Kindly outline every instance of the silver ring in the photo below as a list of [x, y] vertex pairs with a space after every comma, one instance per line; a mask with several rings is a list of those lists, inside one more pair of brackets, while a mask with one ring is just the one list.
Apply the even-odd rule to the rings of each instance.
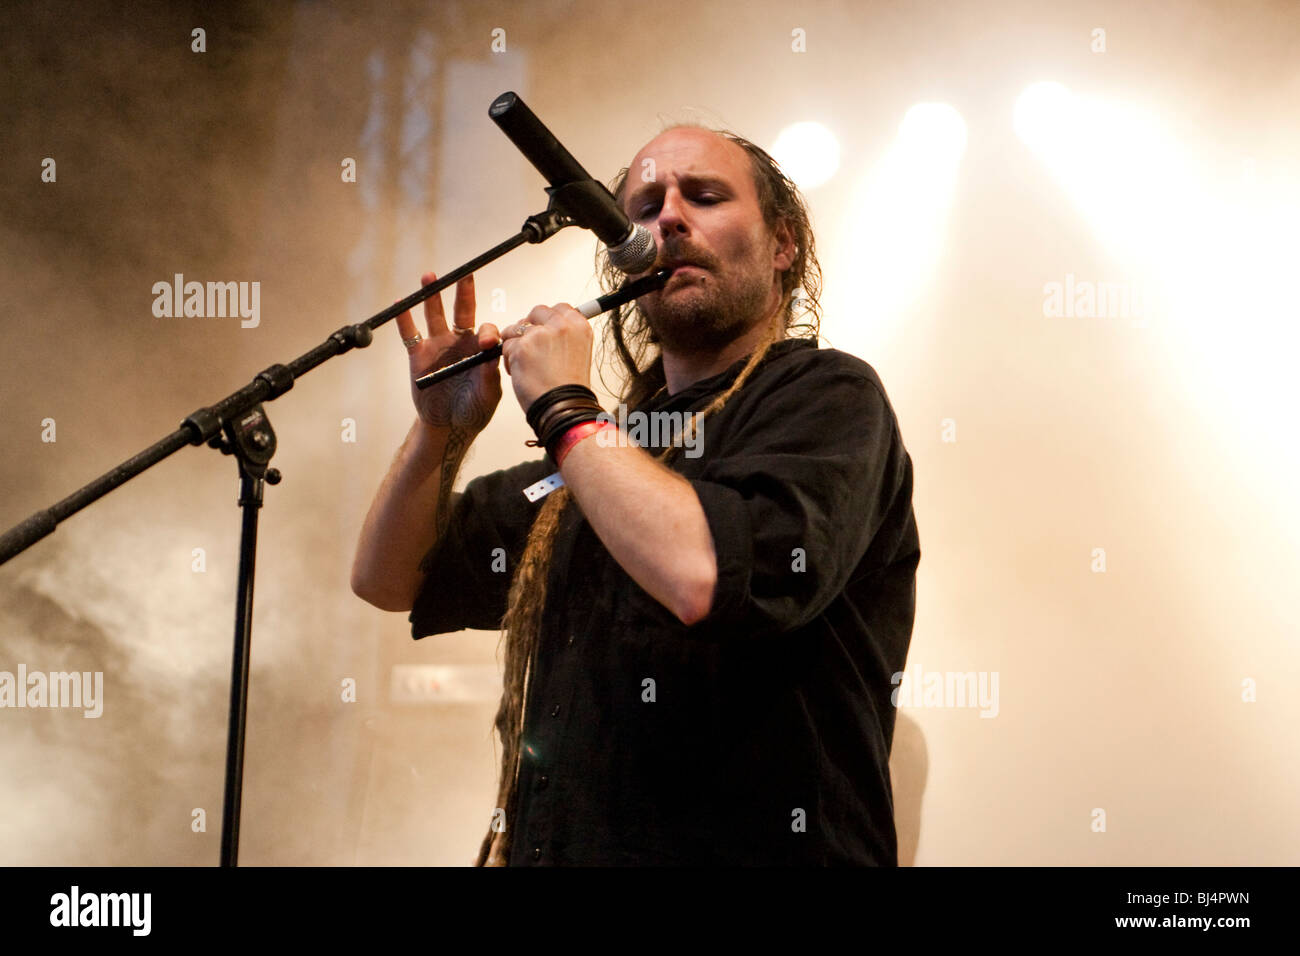
[[465, 328], [453, 325], [453, 331], [457, 334], [474, 334], [475, 330], [473, 327]]
[[516, 324], [516, 337], [521, 337], [525, 334], [527, 330], [533, 327], [533, 323], [524, 322]]
[[412, 338], [403, 338], [402, 341], [405, 347], [409, 350], [418, 345], [422, 340], [422, 335], [417, 332]]

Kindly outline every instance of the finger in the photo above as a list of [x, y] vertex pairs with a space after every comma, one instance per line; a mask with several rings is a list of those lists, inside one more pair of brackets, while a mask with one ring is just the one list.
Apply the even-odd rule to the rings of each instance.
[[580, 312], [568, 302], [559, 302], [553, 307], [552, 311], [556, 318], [562, 319], [568, 322], [572, 322], [575, 318], [579, 320], [584, 324], [589, 324], [589, 320]]
[[476, 299], [474, 279], [472, 274], [457, 282], [453, 320], [456, 327], [464, 329], [473, 329], [476, 312]]
[[508, 374], [512, 374], [512, 369], [514, 362], [518, 357], [518, 352], [521, 346], [520, 337], [516, 336], [507, 335], [502, 342], [502, 357], [503, 365]]
[[418, 333], [415, 322], [409, 309], [397, 315], [395, 322], [400, 336], [404, 340], [408, 340], [416, 336]]
[[480, 327], [477, 339], [479, 344], [480, 350], [485, 350], [493, 347], [503, 340], [500, 332], [495, 325], [489, 323], [485, 323]]
[[532, 309], [525, 319], [520, 321], [537, 325], [544, 325], [556, 316], [556, 312], [552, 308], [540, 305]]
[[[444, 308], [440, 292], [426, 299], [424, 303], [427, 330], [430, 337], [445, 335], [449, 332], [446, 321]], [[434, 283], [438, 277], [433, 273], [427, 273], [421, 277], [421, 284], [426, 287]]]

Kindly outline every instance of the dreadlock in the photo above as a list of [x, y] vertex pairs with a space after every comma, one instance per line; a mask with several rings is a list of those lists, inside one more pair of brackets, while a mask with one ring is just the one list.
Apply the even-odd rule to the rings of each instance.
[[[502, 625], [505, 660], [504, 686], [495, 724], [503, 748], [497, 807], [504, 812], [504, 822], [496, 814], [482, 843], [475, 866], [507, 864], [518, 801], [517, 783], [522, 753], [521, 742], [528, 687], [540, 635], [546, 599], [546, 585], [557, 533], [572, 496], [564, 485], [547, 496], [532, 525], [523, 554], [511, 584]], [[712, 400], [700, 414], [686, 417], [691, 429], [724, 406], [752, 375], [772, 345], [794, 330], [806, 330], [802, 337], [816, 340], [819, 335], [821, 278], [809, 213], [800, 193], [769, 154], [751, 142], [728, 131], [709, 130], [743, 149], [748, 155], [764, 222], [771, 233], [783, 222], [791, 229], [796, 245], [794, 262], [781, 276], [782, 302], [765, 334], [730, 387]], [[634, 301], [625, 316], [622, 308], [613, 311], [605, 327], [603, 352], [613, 350], [622, 364], [625, 384], [621, 401], [629, 408], [636, 408], [666, 387], [661, 349], [638, 305]], [[601, 246], [597, 253], [597, 273], [606, 292], [614, 290], [622, 279]], [[624, 167], [610, 184], [611, 193], [622, 202], [629, 169]], [[690, 445], [689, 436], [679, 445], [669, 445], [656, 459], [670, 466], [679, 447]], [[664, 130], [693, 125], [676, 124]]]

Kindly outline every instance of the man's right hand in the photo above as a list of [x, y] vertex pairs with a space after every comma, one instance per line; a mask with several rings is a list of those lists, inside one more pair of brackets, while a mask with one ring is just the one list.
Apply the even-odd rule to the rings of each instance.
[[[413, 382], [418, 376], [494, 346], [501, 340], [495, 325], [486, 323], [473, 335], [476, 305], [473, 277], [469, 276], [457, 282], [452, 329], [448, 327], [440, 292], [424, 301], [427, 337], [407, 348], [412, 379], [411, 392], [419, 418], [433, 428], [477, 435], [489, 423], [502, 395], [500, 358], [483, 363], [424, 390], [418, 389]], [[410, 342], [418, 333], [412, 313], [408, 310], [397, 317], [396, 323], [403, 342]], [[437, 279], [432, 272], [421, 277], [421, 285], [428, 286]]]

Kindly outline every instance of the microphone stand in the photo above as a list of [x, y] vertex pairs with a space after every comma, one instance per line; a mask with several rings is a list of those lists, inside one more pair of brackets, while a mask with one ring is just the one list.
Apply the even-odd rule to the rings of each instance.
[[529, 217], [514, 236], [361, 323], [340, 328], [319, 345], [285, 365], [274, 364], [257, 375], [251, 383], [224, 398], [189, 415], [175, 431], [47, 509], [35, 513], [0, 536], [0, 565], [5, 563], [57, 529], [59, 523], [187, 445], [205, 444], [237, 459], [241, 484], [239, 503], [242, 513], [220, 866], [237, 866], [245, 737], [258, 513], [262, 505], [264, 483], [278, 484], [282, 476], [277, 469], [267, 467], [276, 449], [276, 437], [261, 403], [276, 399], [292, 388], [295, 380], [335, 356], [371, 344], [375, 328], [526, 242], [537, 244], [578, 221], [563, 212], [563, 197], [552, 194], [546, 211]]

